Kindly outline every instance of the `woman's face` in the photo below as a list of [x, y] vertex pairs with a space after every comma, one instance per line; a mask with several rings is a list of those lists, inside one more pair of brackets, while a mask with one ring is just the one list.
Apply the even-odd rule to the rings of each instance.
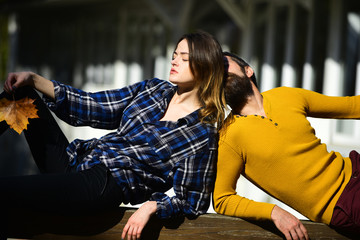
[[172, 67], [170, 71], [170, 74], [169, 81], [181, 87], [189, 88], [189, 87], [193, 88], [195, 85], [194, 77], [190, 69], [189, 55], [189, 51], [188, 44], [186, 39], [182, 39], [184, 40], [180, 41], [175, 50], [173, 54], [172, 60], [171, 63]]

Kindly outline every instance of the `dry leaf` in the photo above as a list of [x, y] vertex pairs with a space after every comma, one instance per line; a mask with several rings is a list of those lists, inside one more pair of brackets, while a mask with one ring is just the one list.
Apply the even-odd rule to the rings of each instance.
[[28, 121], [29, 118], [38, 118], [36, 106], [33, 103], [35, 100], [26, 97], [17, 101], [13, 100], [9, 100], [5, 98], [0, 99], [0, 122], [5, 120], [10, 127], [20, 134], [25, 129], [27, 129]]

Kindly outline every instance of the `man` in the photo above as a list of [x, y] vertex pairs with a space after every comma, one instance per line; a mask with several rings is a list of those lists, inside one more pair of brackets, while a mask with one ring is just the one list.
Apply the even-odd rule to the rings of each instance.
[[227, 215], [240, 217], [253, 220], [262, 220], [271, 219], [279, 230], [285, 235], [286, 239], [309, 239], [308, 233], [303, 225], [295, 216], [273, 204], [252, 201], [236, 194], [236, 182], [241, 174], [269, 194], [295, 209], [313, 221], [325, 223], [336, 229], [352, 233], [360, 233], [360, 183], [357, 177], [360, 166], [360, 160], [358, 152], [352, 151], [349, 157], [344, 157], [336, 152], [328, 152], [325, 145], [315, 136], [315, 132], [306, 117], [337, 118], [347, 118], [356, 119], [360, 118], [360, 96], [346, 97], [331, 97], [303, 89], [283, 87], [273, 89], [261, 94], [256, 85], [256, 80], [253, 69], [243, 60], [232, 54], [226, 53], [229, 64], [229, 72], [225, 88], [226, 101], [233, 110], [227, 120], [228, 124], [222, 129], [220, 134], [217, 173], [214, 194], [214, 207], [216, 212]]

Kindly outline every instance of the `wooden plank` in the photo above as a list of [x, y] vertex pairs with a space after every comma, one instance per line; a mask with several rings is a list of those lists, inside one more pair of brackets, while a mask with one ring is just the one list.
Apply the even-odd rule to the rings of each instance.
[[[177, 219], [165, 221], [160, 220], [155, 217], [150, 220], [144, 231], [141, 239], [148, 240], [166, 240], [170, 239], [175, 240], [195, 240], [225, 239], [229, 240], [236, 239], [262, 240], [283, 239], [282, 235], [277, 230], [272, 223], [268, 222], [256, 223], [256, 224], [237, 218], [213, 214], [205, 214], [194, 220], [184, 219]], [[108, 213], [104, 216], [95, 215], [84, 218], [76, 217], [67, 218], [63, 216], [55, 219], [42, 218], [42, 226], [38, 219], [26, 219], [32, 223], [26, 227], [17, 221], [17, 228], [13, 228], [13, 238], [30, 238], [40, 240], [119, 240], [124, 226], [128, 219], [135, 211], [135, 209], [122, 209], [117, 212]], [[307, 229], [312, 240], [337, 239], [350, 239], [338, 233], [324, 224], [302, 221]], [[49, 232], [56, 233], [56, 234], [41, 233], [37, 228], [45, 229]], [[65, 231], [73, 235], [64, 235]]]

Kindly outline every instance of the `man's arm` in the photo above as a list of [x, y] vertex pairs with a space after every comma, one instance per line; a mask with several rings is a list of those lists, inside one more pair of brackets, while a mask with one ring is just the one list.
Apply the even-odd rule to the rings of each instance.
[[309, 238], [306, 228], [304, 226], [298, 218], [281, 208], [277, 206], [275, 206], [272, 211], [271, 215], [271, 219], [274, 223], [277, 228], [283, 233], [287, 240], [298, 239], [304, 239], [308, 240]]
[[345, 119], [360, 119], [360, 95], [354, 96], [347, 96], [343, 97], [333, 96], [327, 96], [319, 93], [304, 89], [294, 89], [290, 88], [288, 93], [289, 95], [296, 94], [295, 91], [302, 96], [304, 100], [308, 116], [313, 117], [322, 118]]
[[255, 220], [271, 220], [271, 213], [274, 207], [274, 204], [253, 201], [237, 194], [236, 189], [236, 185], [241, 174], [244, 170], [245, 164], [241, 154], [231, 146], [224, 141], [220, 140], [219, 144], [217, 166], [217, 172], [213, 197], [214, 199], [214, 210], [218, 213], [225, 215], [238, 217]]
[[217, 174], [213, 196], [214, 198], [214, 208], [217, 213], [254, 220], [272, 220], [277, 228], [283, 233], [288, 240], [295, 239], [309, 239], [305, 228], [301, 222], [293, 215], [279, 207], [273, 204], [253, 201], [237, 194], [236, 189], [236, 184], [244, 168], [244, 164], [241, 157], [241, 154], [237, 153], [233, 148], [224, 142], [219, 145], [219, 151], [217, 167]]
[[56, 98], [55, 97], [54, 91], [54, 87], [53, 83], [49, 80], [39, 75], [32, 72], [19, 72], [15, 73], [9, 73], [4, 86], [4, 90], [9, 93], [13, 93], [17, 88], [24, 86], [31, 86], [35, 88], [37, 90], [44, 94], [48, 97], [52, 99]]

